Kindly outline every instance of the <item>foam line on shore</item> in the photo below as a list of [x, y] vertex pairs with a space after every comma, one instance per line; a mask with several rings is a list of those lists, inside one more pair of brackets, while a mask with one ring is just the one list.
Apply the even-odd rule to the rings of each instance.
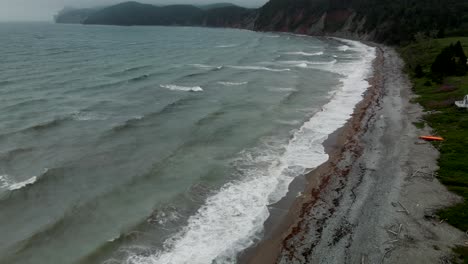
[[349, 67], [336, 70], [343, 74], [340, 85], [329, 102], [297, 131], [287, 144], [279, 146], [275, 142], [260, 150], [249, 150], [240, 154], [244, 165], [239, 167], [244, 177], [240, 180], [229, 183], [223, 187], [214, 195], [208, 198], [203, 206], [198, 210], [196, 214], [190, 217], [186, 226], [178, 233], [173, 236], [164, 243], [164, 249], [150, 256], [132, 255], [127, 259], [127, 263], [136, 264], [177, 263], [235, 263], [237, 254], [255, 243], [263, 228], [263, 224], [270, 215], [267, 206], [278, 201], [287, 194], [289, 185], [295, 177], [308, 172], [328, 160], [323, 144], [330, 134], [345, 124], [353, 112], [354, 108], [362, 99], [363, 94], [370, 85], [366, 80], [372, 72], [372, 62], [375, 57], [375, 49], [356, 41], [340, 40], [348, 46], [350, 50], [358, 52], [361, 56], [357, 65], [344, 65], [336, 64], [332, 67]]

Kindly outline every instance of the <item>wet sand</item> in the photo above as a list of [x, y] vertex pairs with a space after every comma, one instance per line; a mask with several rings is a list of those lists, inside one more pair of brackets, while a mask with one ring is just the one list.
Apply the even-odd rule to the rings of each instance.
[[328, 161], [304, 177], [297, 179], [291, 184], [288, 196], [270, 208], [271, 216], [265, 224], [264, 238], [257, 246], [246, 251], [240, 258], [240, 263], [424, 263], [438, 263], [449, 259], [452, 246], [463, 243], [464, 234], [434, 216], [434, 211], [456, 202], [460, 199], [447, 191], [432, 174], [437, 168], [438, 151], [429, 144], [418, 140], [418, 135], [430, 132], [428, 127], [424, 132], [415, 128], [412, 123], [417, 121], [423, 114], [421, 107], [410, 103], [412, 96], [411, 85], [406, 75], [402, 73], [403, 62], [392, 48], [379, 46], [373, 76], [369, 81], [371, 85], [360, 104], [356, 106], [353, 116], [345, 126], [331, 135], [325, 145], [330, 157]]

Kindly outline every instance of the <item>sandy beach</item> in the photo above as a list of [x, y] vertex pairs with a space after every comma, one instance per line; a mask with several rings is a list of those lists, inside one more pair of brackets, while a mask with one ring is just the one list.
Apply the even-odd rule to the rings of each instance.
[[[345, 126], [330, 136], [326, 143], [329, 160], [302, 179], [297, 179], [290, 187], [290, 195], [270, 208], [271, 217], [265, 224], [265, 239], [241, 257], [241, 263], [449, 263], [452, 246], [463, 243], [466, 235], [436, 217], [434, 212], [460, 200], [436, 180], [438, 151], [430, 144], [419, 140], [418, 135], [430, 133], [430, 127], [420, 131], [413, 125], [423, 114], [422, 107], [410, 102], [413, 97], [409, 80], [402, 70], [403, 62], [394, 49], [379, 45], [377, 49], [378, 55], [374, 62], [374, 75], [369, 81], [371, 85], [363, 100], [356, 108], [353, 116]], [[299, 190], [303, 194], [295, 197]]]

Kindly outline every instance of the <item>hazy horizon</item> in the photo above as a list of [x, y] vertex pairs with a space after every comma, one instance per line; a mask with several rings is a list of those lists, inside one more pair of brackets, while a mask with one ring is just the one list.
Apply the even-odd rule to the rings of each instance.
[[[125, 0], [0, 0], [0, 21], [4, 22], [9, 21], [52, 21], [55, 14], [56, 14], [65, 7], [71, 7], [80, 8], [100, 6], [110, 5], [125, 2]], [[259, 7], [269, 0], [232, 0], [228, 1], [218, 0], [166, 0], [137, 0], [138, 2], [163, 5], [176, 4], [188, 4], [199, 5], [226, 2], [246, 7]]]

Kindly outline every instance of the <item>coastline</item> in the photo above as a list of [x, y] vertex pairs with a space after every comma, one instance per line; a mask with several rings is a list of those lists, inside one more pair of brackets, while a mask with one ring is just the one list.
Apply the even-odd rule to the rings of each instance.
[[[429, 144], [417, 141], [417, 130], [412, 124], [423, 114], [421, 107], [410, 103], [412, 95], [409, 81], [402, 71], [403, 63], [394, 49], [377, 45], [377, 56], [373, 63], [374, 75], [369, 80], [370, 85], [362, 100], [355, 108], [352, 118], [341, 128], [331, 134], [324, 144], [329, 160], [302, 178], [294, 180], [286, 197], [269, 208], [271, 215], [264, 225], [264, 238], [255, 246], [243, 252], [239, 259], [241, 263], [409, 263], [437, 263], [451, 258], [451, 246], [463, 242], [463, 233], [436, 218], [433, 213], [438, 209], [457, 202], [458, 198], [450, 192], [435, 179], [413, 176], [421, 172], [431, 175], [437, 168], [438, 152]], [[302, 188], [304, 192], [302, 196], [293, 196]]]

